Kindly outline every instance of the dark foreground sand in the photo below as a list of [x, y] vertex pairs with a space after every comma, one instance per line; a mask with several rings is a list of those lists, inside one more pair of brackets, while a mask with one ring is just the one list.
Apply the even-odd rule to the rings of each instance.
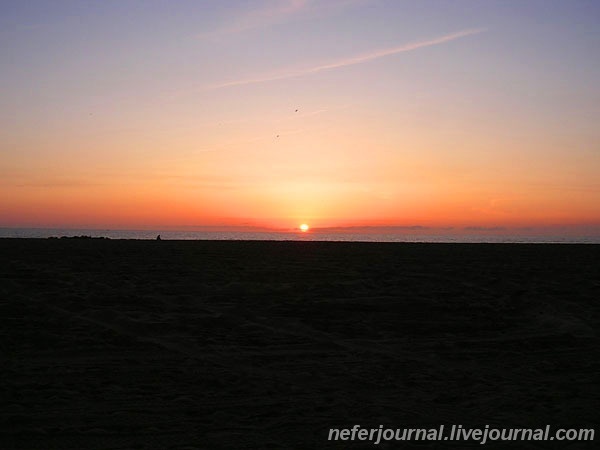
[[[0, 320], [1, 370], [0, 449], [56, 449], [329, 448], [328, 428], [362, 426], [410, 427], [448, 425], [515, 427], [595, 427], [598, 435], [600, 283], [600, 247], [592, 245], [406, 244], [288, 242], [126, 241], [86, 239], [21, 240], [0, 239]], [[525, 442], [483, 446], [472, 442], [380, 445], [339, 441], [336, 448], [593, 448], [593, 443]]]

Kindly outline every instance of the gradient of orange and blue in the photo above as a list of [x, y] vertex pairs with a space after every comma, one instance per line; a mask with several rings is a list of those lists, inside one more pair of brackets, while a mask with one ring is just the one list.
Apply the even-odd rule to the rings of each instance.
[[600, 217], [600, 1], [371, 0], [135, 1], [13, 1], [0, 3], [0, 226], [149, 228], [211, 225], [292, 228], [304, 222], [313, 227], [366, 226], [490, 227], [599, 226]]

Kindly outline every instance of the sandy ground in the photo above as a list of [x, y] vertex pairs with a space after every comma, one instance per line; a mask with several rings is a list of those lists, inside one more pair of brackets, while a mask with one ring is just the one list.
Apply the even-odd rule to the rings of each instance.
[[432, 448], [593, 448], [589, 443], [526, 442], [482, 446], [475, 442], [382, 445], [327, 441], [328, 428], [360, 426], [415, 427], [461, 424], [465, 426], [529, 427], [598, 427], [600, 356], [598, 336], [600, 316], [600, 245], [410, 244], [289, 242], [129, 241], [90, 239], [0, 240], [0, 318], [1, 372], [0, 449], [55, 449]]

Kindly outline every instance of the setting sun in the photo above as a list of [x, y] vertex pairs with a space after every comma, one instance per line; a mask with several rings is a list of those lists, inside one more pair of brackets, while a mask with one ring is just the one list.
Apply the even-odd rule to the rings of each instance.
[[299, 227], [299, 229], [303, 232], [307, 232], [309, 230], [309, 226], [306, 224], [301, 224]]

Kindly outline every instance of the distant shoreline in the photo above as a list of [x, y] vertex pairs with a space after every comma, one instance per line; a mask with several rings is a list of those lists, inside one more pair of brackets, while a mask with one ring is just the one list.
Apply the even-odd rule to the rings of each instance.
[[[182, 243], [203, 242], [209, 242], [216, 243], [221, 242], [240, 243], [292, 243], [315, 244], [360, 244], [381, 245], [385, 244], [394, 245], [426, 245], [469, 246], [473, 245], [480, 246], [509, 246], [513, 245], [522, 246], [532, 245], [533, 246], [589, 246], [600, 245], [600, 242], [538, 242], [534, 241], [528, 242], [513, 242], [509, 241], [503, 242], [479, 241], [474, 242], [458, 241], [451, 242], [445, 241], [387, 241], [349, 240], [285, 239], [207, 239], [200, 238], [194, 239], [171, 239], [161, 238], [160, 242]], [[101, 241], [124, 242], [147, 242], [156, 241], [156, 238], [114, 238], [103, 236], [71, 236], [49, 237], [0, 237], [0, 241]]]
[[392, 233], [346, 232], [325, 232], [315, 229], [305, 233], [298, 231], [272, 231], [241, 232], [227, 231], [222, 232], [210, 231], [174, 231], [158, 229], [154, 230], [60, 229], [30, 229], [0, 228], [0, 238], [18, 238], [22, 239], [35, 238], [67, 238], [71, 239], [79, 237], [130, 240], [155, 240], [159, 234], [162, 240], [198, 240], [219, 241], [223, 240], [240, 241], [269, 241], [362, 242], [455, 243], [543, 243], [600, 244], [600, 235], [594, 233], [589, 235], [570, 235], [526, 234], [520, 235], [496, 234], [492, 232], [483, 232], [460, 234], [426, 233], [422, 232], [414, 233], [409, 231]]

